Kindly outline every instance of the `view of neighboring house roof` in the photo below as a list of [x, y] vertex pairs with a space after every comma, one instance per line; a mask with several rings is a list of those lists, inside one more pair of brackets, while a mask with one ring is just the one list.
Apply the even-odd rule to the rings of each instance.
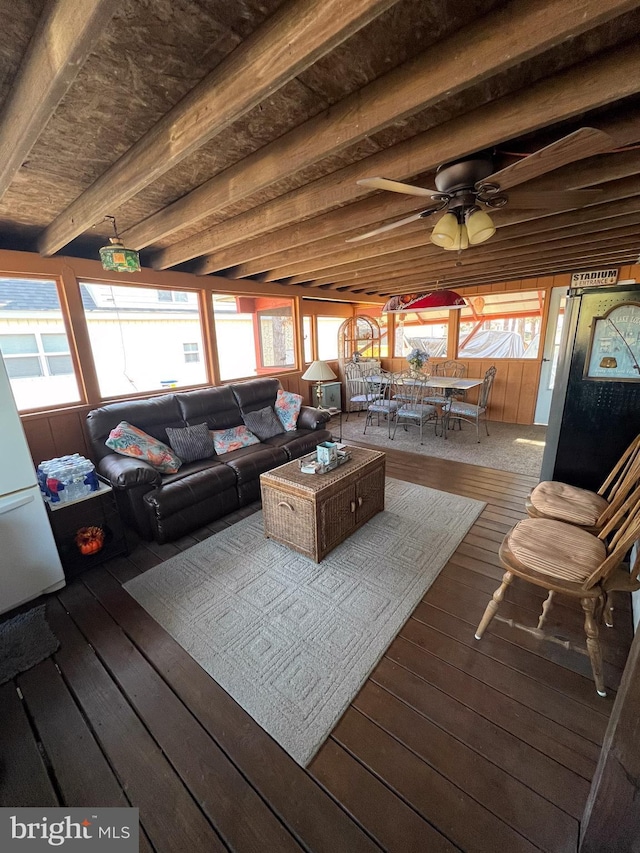
[[[55, 282], [44, 282], [39, 280], [0, 278], [0, 312], [9, 311], [59, 311], [60, 305]], [[96, 305], [86, 285], [80, 284], [83, 307], [87, 310], [96, 310]]]

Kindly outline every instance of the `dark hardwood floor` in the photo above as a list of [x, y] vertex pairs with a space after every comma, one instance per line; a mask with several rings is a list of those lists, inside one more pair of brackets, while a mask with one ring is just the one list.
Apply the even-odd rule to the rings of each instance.
[[535, 626], [543, 598], [542, 591], [517, 581], [509, 589], [499, 615], [481, 642], [474, 641], [474, 628], [502, 574], [496, 552], [503, 535], [523, 514], [524, 500], [533, 478], [390, 450], [387, 459], [387, 475], [486, 501], [486, 508], [392, 644], [306, 771], [298, 766], [122, 588], [120, 584], [260, 508], [252, 506], [171, 545], [136, 542], [130, 554], [83, 573], [48, 601], [48, 618], [62, 645], [55, 656], [0, 688], [0, 805], [137, 806], [140, 810], [142, 851], [367, 851], [542, 851], [561, 853], [577, 850], [579, 823], [631, 639], [630, 605], [622, 596], [617, 604], [615, 629], [602, 631], [608, 698], [597, 697], [584, 648], [581, 610], [570, 601], [558, 602], [550, 612], [549, 627], [563, 642], [543, 641], [509, 624], [507, 619]]

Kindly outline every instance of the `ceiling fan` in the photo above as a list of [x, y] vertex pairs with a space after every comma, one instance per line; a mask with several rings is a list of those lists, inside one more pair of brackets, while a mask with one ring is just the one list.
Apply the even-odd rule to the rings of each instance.
[[494, 171], [493, 156], [487, 152], [472, 155], [441, 166], [437, 170], [435, 179], [436, 191], [380, 177], [362, 179], [356, 182], [362, 186], [430, 198], [432, 203], [425, 210], [355, 237], [348, 238], [345, 242], [355, 242], [421, 219], [443, 210], [447, 211], [435, 225], [431, 235], [431, 242], [447, 250], [461, 250], [481, 243], [493, 236], [496, 229], [486, 209], [496, 209], [507, 205], [522, 208], [577, 208], [598, 200], [600, 190], [548, 191], [535, 191], [517, 190], [512, 194], [504, 191], [575, 161], [611, 150], [616, 146], [613, 138], [604, 132], [594, 128], [584, 127], [498, 171]]

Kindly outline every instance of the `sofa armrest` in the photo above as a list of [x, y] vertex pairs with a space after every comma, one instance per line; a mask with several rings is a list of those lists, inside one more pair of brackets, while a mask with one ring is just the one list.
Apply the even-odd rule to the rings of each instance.
[[115, 488], [126, 489], [138, 485], [158, 485], [161, 481], [160, 473], [148, 463], [142, 460], [114, 453], [103, 457], [98, 464], [98, 470]]
[[324, 424], [330, 420], [330, 414], [326, 411], [316, 408], [308, 406], [302, 406], [298, 418], [296, 426], [303, 429], [310, 429], [314, 430], [322, 428]]

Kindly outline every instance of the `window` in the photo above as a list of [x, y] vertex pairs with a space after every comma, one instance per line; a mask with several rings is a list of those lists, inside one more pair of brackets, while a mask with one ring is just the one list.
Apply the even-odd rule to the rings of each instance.
[[405, 357], [414, 348], [427, 352], [431, 357], [440, 358], [446, 358], [447, 354], [449, 309], [437, 310], [439, 311], [409, 312], [390, 316], [395, 317], [395, 357]]
[[544, 291], [522, 291], [510, 293], [496, 293], [467, 298], [467, 306], [461, 309], [458, 358], [536, 358], [538, 354], [542, 318], [544, 307]]
[[280, 372], [295, 367], [295, 337], [293, 319], [293, 300], [271, 297], [251, 297], [214, 294], [212, 295], [220, 377], [222, 381]]
[[183, 343], [184, 359], [185, 363], [198, 363], [200, 360], [199, 345], [196, 341], [192, 343]]
[[202, 346], [202, 335], [197, 293], [182, 291], [160, 291], [145, 287], [124, 285], [119, 286], [86, 282], [83, 286], [90, 297], [84, 300], [85, 312], [93, 356], [101, 394], [106, 397], [158, 390], [169, 387], [183, 387], [207, 382], [206, 370], [199, 356]]
[[313, 318], [309, 316], [303, 316], [303, 333], [304, 359], [305, 363], [309, 363], [313, 361], [312, 330], [312, 324]]
[[0, 278], [0, 347], [17, 405], [20, 411], [79, 402], [80, 396], [56, 284], [52, 281]]
[[327, 316], [317, 316], [317, 343], [318, 359], [323, 361], [330, 360], [334, 360], [339, 357], [338, 346], [338, 331], [340, 327], [345, 320], [345, 317]]
[[158, 302], [172, 303], [170, 302], [183, 303], [188, 303], [188, 292], [180, 291], [157, 290]]

